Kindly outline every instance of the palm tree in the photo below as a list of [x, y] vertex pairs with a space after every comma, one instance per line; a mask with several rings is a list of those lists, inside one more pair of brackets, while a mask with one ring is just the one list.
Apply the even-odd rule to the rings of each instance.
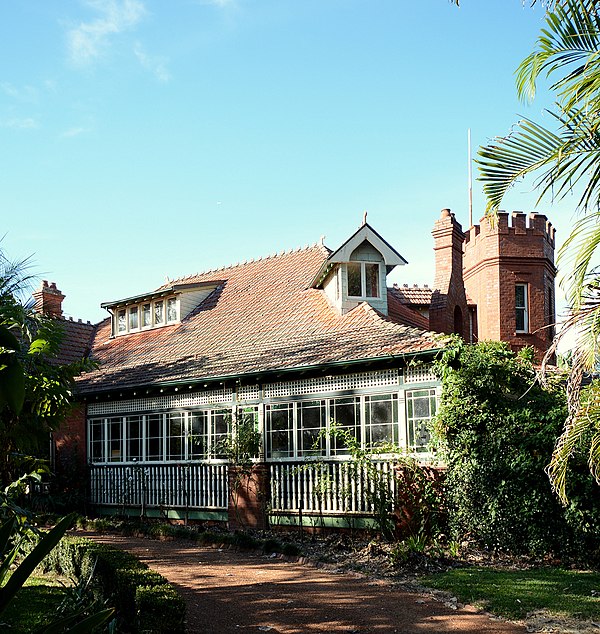
[[87, 359], [69, 364], [59, 364], [57, 359], [63, 332], [60, 320], [51, 319], [35, 311], [31, 301], [27, 301], [30, 294], [30, 284], [33, 278], [30, 272], [30, 260], [11, 261], [0, 248], [0, 448], [0, 487], [4, 487], [21, 475], [23, 466], [31, 463], [29, 456], [35, 455], [48, 444], [48, 434], [59, 426], [71, 407], [74, 377], [93, 366]]
[[556, 109], [551, 114], [557, 126], [552, 130], [528, 119], [520, 120], [508, 135], [480, 148], [478, 164], [487, 200], [487, 214], [495, 214], [507, 190], [520, 179], [532, 177], [539, 195], [538, 202], [543, 199], [559, 200], [576, 190], [578, 194], [577, 209], [579, 217], [559, 256], [570, 313], [550, 352], [554, 352], [559, 339], [571, 334], [576, 342], [572, 354], [572, 369], [568, 381], [569, 413], [563, 432], [556, 445], [548, 471], [552, 484], [563, 502], [567, 502], [566, 489], [569, 457], [583, 446], [587, 449], [590, 469], [600, 484], [600, 383], [594, 381], [582, 388], [583, 377], [596, 369], [600, 358], [600, 268], [594, 264], [600, 240], [600, 0], [558, 0], [548, 10], [534, 50], [520, 65], [517, 71], [517, 90], [520, 98], [531, 100], [535, 96], [537, 80], [543, 75], [554, 81], [550, 88], [556, 98]]

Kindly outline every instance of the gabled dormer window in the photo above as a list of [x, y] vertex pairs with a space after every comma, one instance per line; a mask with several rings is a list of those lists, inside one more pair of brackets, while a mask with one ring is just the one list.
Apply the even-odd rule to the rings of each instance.
[[394, 249], [369, 225], [365, 221], [361, 227], [335, 251], [328, 256], [311, 283], [312, 288], [322, 289], [329, 301], [341, 314], [345, 314], [365, 302], [384, 315], [388, 315], [386, 277], [396, 266], [406, 264], [406, 260]]
[[376, 298], [380, 297], [380, 274], [379, 263], [367, 262], [347, 262], [348, 294], [349, 297], [366, 298]]

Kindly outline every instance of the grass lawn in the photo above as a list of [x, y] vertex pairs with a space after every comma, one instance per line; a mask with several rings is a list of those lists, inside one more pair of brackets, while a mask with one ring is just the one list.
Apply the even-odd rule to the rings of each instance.
[[0, 617], [0, 631], [8, 631], [15, 634], [29, 634], [41, 625], [42, 620], [47, 618], [52, 619], [58, 606], [64, 597], [62, 586], [54, 576], [33, 576], [28, 579], [25, 586], [19, 590], [15, 598]]
[[461, 602], [472, 604], [509, 619], [524, 619], [529, 612], [537, 610], [545, 610], [552, 616], [582, 619], [592, 619], [600, 621], [600, 573], [596, 572], [545, 568], [515, 571], [511, 570], [496, 570], [485, 568], [463, 568], [421, 578], [420, 582], [425, 586], [450, 592]]

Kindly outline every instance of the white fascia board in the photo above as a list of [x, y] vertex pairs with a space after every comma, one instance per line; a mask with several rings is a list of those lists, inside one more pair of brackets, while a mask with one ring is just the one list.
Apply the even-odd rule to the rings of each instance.
[[407, 265], [407, 261], [368, 224], [364, 224], [342, 245], [328, 257], [328, 263], [336, 263], [349, 262], [351, 253], [366, 240], [377, 250], [381, 253], [386, 266]]

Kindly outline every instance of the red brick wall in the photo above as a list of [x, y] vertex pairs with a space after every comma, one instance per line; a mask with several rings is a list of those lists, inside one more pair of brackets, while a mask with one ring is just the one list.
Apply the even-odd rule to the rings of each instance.
[[[554, 316], [549, 317], [548, 298], [548, 287], [551, 287], [554, 295], [554, 280], [556, 271], [554, 265], [554, 229], [544, 215], [534, 214], [527, 215], [517, 212], [512, 213], [510, 224], [508, 214], [501, 211], [495, 223], [484, 217], [479, 226], [472, 227], [466, 234], [464, 252], [464, 283], [468, 295], [477, 304], [478, 336], [480, 340], [506, 340], [515, 351], [525, 346], [535, 346], [538, 360], [548, 348], [550, 340], [547, 327], [550, 320], [554, 323]], [[515, 318], [515, 286], [518, 282], [528, 285], [529, 333], [517, 333]]]
[[59, 428], [53, 435], [55, 447], [55, 458], [57, 470], [76, 469], [84, 471], [87, 462], [86, 457], [86, 408], [84, 404], [77, 404], [72, 411]]

